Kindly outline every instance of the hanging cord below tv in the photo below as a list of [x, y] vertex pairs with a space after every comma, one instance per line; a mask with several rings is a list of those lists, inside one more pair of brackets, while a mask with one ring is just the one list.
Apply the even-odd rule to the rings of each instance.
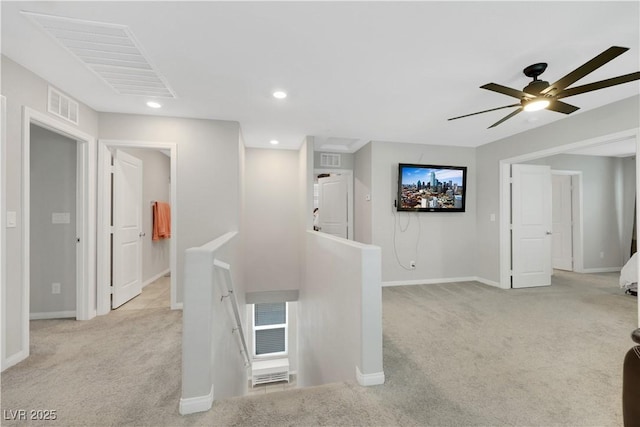
[[[406, 270], [411, 271], [416, 268], [407, 267], [403, 265], [400, 259], [397, 251], [396, 238], [396, 231], [399, 225], [401, 233], [406, 232], [409, 228], [411, 221], [411, 216], [409, 212], [407, 215], [408, 219], [406, 227], [402, 230], [402, 225], [398, 223], [398, 219], [399, 213], [397, 216], [395, 209], [392, 209], [392, 211], [394, 218], [393, 245], [395, 257], [397, 262], [399, 266]], [[417, 218], [418, 226], [418, 231], [416, 240], [415, 253], [414, 260], [417, 259], [419, 244], [421, 236], [421, 223], [419, 213], [415, 212]]]

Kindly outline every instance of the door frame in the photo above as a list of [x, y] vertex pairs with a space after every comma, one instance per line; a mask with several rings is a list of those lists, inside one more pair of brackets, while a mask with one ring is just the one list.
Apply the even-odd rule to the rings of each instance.
[[572, 271], [578, 273], [587, 273], [584, 268], [583, 249], [582, 243], [584, 238], [583, 217], [583, 180], [582, 171], [563, 170], [551, 169], [551, 175], [559, 175], [570, 176], [571, 182], [571, 205], [572, 211], [571, 215], [572, 225]]
[[177, 247], [178, 225], [177, 184], [177, 143], [145, 141], [98, 139], [98, 171], [97, 226], [97, 315], [103, 315], [111, 312], [110, 294], [110, 270], [111, 260], [110, 241], [111, 227], [109, 221], [111, 209], [111, 148], [128, 148], [166, 150], [170, 150], [170, 174], [171, 180], [170, 184], [171, 224], [172, 235], [170, 240], [171, 300], [170, 309], [182, 309], [182, 303], [177, 303]]
[[348, 200], [347, 198], [348, 212], [347, 220], [348, 230], [347, 240], [354, 240], [354, 221], [353, 217], [354, 213], [354, 177], [353, 170], [349, 169], [325, 169], [317, 168], [313, 170], [312, 191], [311, 193], [313, 198], [313, 187], [317, 182], [317, 175], [326, 173], [331, 174], [343, 174], [348, 176], [347, 185], [347, 192]]
[[[499, 287], [505, 289], [511, 289], [511, 240], [510, 236], [511, 202], [510, 176], [511, 164], [524, 162], [567, 152], [573, 150], [634, 138], [637, 151], [640, 127], [628, 130], [550, 148], [505, 159], [500, 160], [499, 167], [500, 220], [499, 225], [499, 246], [500, 256], [499, 260], [500, 280]], [[636, 174], [636, 196], [640, 191], [640, 174]], [[636, 170], [640, 170], [640, 157], [636, 156]], [[639, 302], [638, 319], [640, 325], [640, 300]], [[579, 252], [582, 253], [582, 247]]]
[[[22, 277], [22, 350], [18, 361], [29, 356], [30, 286], [30, 146], [31, 141], [30, 126], [33, 124], [76, 141], [78, 145], [77, 176], [76, 229], [80, 240], [77, 252], [76, 320], [88, 320], [95, 317], [95, 259], [92, 255], [95, 250], [95, 160], [96, 138], [74, 127], [23, 105], [22, 124], [22, 213], [21, 217], [23, 254]], [[6, 308], [6, 300], [2, 299], [4, 303]]]
[[4, 228], [0, 235], [0, 284], [1, 288], [0, 297], [0, 320], [1, 324], [0, 355], [0, 371], [5, 370], [6, 349], [5, 351], [6, 337], [6, 310], [5, 306], [6, 298], [6, 223], [5, 215], [6, 207], [6, 103], [6, 97], [0, 94], [0, 227]]

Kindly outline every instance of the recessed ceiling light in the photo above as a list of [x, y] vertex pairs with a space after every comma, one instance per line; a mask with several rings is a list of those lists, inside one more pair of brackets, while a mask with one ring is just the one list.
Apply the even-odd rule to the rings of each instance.
[[279, 143], [279, 141], [277, 140], [270, 140], [270, 143], [273, 145], [278, 145]]
[[148, 101], [146, 105], [151, 108], [160, 108], [163, 106], [159, 103], [154, 101]]
[[277, 91], [273, 93], [273, 96], [278, 99], [283, 99], [287, 97], [287, 96], [286, 92], [281, 91]]

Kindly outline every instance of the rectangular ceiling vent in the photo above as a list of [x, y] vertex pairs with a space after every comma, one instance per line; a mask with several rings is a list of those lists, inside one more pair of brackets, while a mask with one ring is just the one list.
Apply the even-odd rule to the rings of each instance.
[[71, 53], [119, 94], [167, 98], [176, 98], [175, 94], [166, 81], [154, 68], [150, 60], [145, 56], [141, 47], [128, 27], [118, 24], [106, 23], [21, 11], [21, 13], [41, 28], [50, 36]]
[[79, 103], [50, 86], [48, 87], [48, 112], [59, 117], [78, 125], [79, 123]]
[[320, 156], [320, 161], [321, 167], [340, 167], [341, 163], [341, 156], [340, 154], [328, 153], [321, 153]]

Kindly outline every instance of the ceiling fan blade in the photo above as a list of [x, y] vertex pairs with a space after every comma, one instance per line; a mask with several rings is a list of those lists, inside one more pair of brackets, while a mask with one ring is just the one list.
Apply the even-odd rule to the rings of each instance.
[[563, 102], [558, 100], [551, 100], [550, 105], [545, 109], [549, 110], [566, 114], [570, 114], [578, 110], [580, 108]]
[[568, 74], [563, 77], [540, 92], [541, 95], [548, 95], [555, 96], [558, 92], [562, 91], [570, 85], [590, 73], [594, 71], [608, 62], [630, 49], [623, 47], [613, 46], [608, 49]]
[[519, 99], [528, 98], [534, 98], [535, 96], [522, 91], [511, 88], [501, 85], [494, 83], [489, 83], [479, 87], [481, 88], [496, 92], [510, 96]]
[[597, 90], [640, 79], [640, 71], [612, 78], [592, 83], [563, 90], [564, 91], [559, 92], [556, 98], [562, 98], [580, 94], [591, 91]]
[[522, 107], [514, 111], [500, 120], [489, 127], [488, 129], [495, 127], [507, 120], [511, 118], [522, 111]]
[[518, 107], [521, 105], [519, 104], [511, 104], [513, 105], [509, 105], [495, 108], [482, 111], [468, 114], [447, 119], [449, 120], [449, 121], [458, 119], [475, 115], [484, 113], [512, 107]]

